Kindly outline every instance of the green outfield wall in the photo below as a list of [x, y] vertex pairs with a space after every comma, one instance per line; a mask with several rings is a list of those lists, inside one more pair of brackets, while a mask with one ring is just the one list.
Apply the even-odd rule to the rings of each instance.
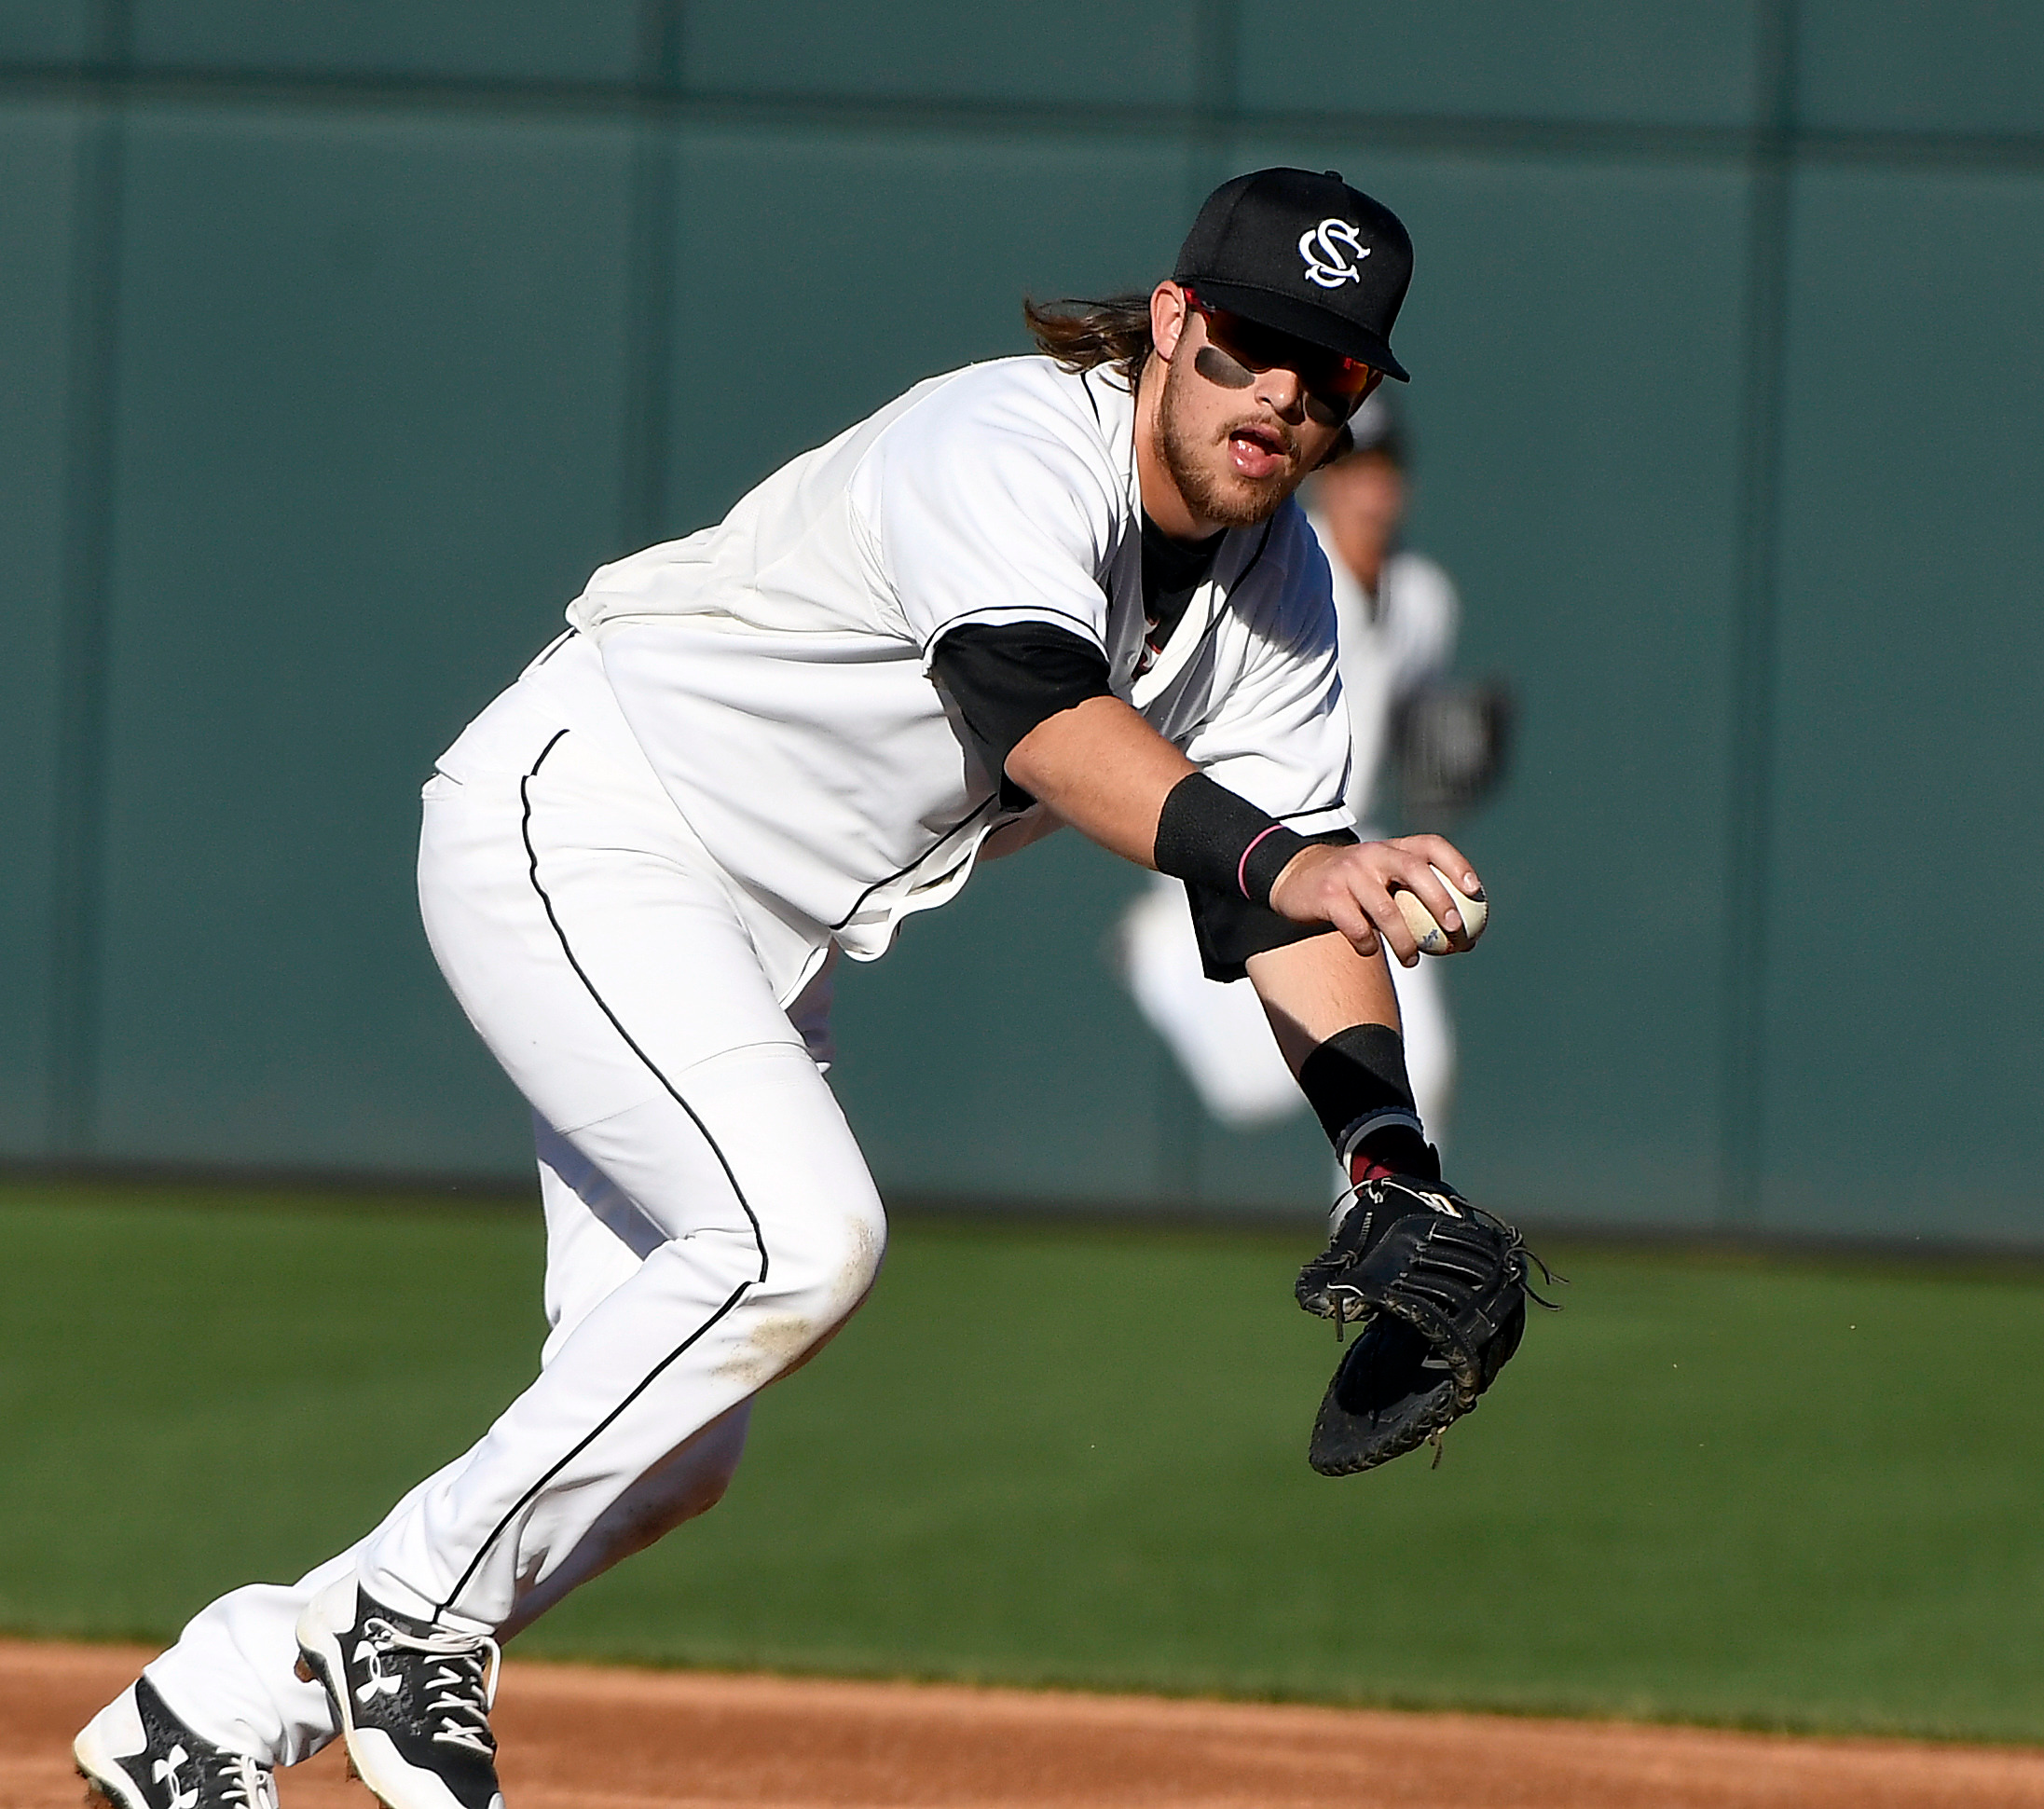
[[[1022, 348], [1017, 299], [1147, 285], [1208, 185], [1266, 160], [1338, 167], [1406, 217], [1420, 254], [1401, 337], [1420, 471], [1414, 537], [1461, 581], [1470, 671], [1508, 675], [1522, 702], [1516, 771], [1499, 799], [1459, 829], [1497, 901], [1491, 938], [1451, 974], [1466, 1059], [1453, 1148], [1466, 1187], [1531, 1217], [1633, 1225], [2044, 1242], [2038, 1172], [2044, 515], [2044, 11], [1986, 0], [1205, 0], [969, 8], [918, 0], [0, 0], [0, 579], [10, 657], [1, 663], [0, 1155], [12, 1161], [515, 1176], [525, 1164], [523, 1112], [441, 990], [416, 924], [409, 872], [417, 790], [436, 751], [546, 637], [592, 564], [711, 518], [763, 471], [932, 370]], [[1308, 1120], [1250, 1138], [1206, 1125], [1114, 982], [1104, 944], [1133, 873], [1057, 841], [986, 875], [844, 989], [840, 1089], [891, 1194], [1308, 1210], [1325, 1161]]]

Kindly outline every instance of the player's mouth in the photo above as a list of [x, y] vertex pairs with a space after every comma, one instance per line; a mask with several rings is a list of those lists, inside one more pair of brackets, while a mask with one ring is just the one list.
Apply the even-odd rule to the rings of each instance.
[[1254, 481], [1267, 480], [1288, 470], [1296, 452], [1289, 437], [1274, 426], [1247, 422], [1228, 430], [1227, 440], [1230, 467], [1239, 474]]

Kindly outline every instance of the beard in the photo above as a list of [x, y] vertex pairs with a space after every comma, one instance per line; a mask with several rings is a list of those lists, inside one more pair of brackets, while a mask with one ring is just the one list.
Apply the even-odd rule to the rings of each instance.
[[[1268, 519], [1297, 487], [1307, 473], [1300, 461], [1297, 434], [1283, 422], [1256, 415], [1238, 416], [1203, 437], [1187, 424], [1182, 400], [1187, 378], [1180, 375], [1189, 361], [1178, 359], [1167, 363], [1158, 416], [1158, 450], [1168, 473], [1187, 505], [1199, 515], [1228, 528], [1254, 527]], [[1263, 478], [1253, 478], [1228, 468], [1225, 450], [1234, 431], [1252, 424], [1281, 436], [1292, 464]]]

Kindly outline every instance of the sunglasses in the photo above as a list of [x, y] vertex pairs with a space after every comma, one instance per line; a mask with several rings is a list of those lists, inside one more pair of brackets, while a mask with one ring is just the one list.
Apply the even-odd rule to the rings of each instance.
[[1204, 321], [1210, 349], [1219, 356], [1210, 361], [1203, 350], [1194, 363], [1202, 377], [1232, 390], [1250, 387], [1256, 374], [1274, 368], [1288, 369], [1300, 378], [1305, 413], [1320, 426], [1343, 426], [1382, 380], [1383, 371], [1201, 301], [1193, 289], [1185, 287], [1186, 301]]

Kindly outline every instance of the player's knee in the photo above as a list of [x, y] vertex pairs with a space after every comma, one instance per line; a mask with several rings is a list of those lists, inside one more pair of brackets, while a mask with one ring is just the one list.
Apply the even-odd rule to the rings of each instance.
[[679, 1492], [684, 1519], [707, 1512], [722, 1500], [734, 1477], [746, 1448], [750, 1415], [749, 1405], [742, 1405], [732, 1408], [697, 1432], [679, 1454], [682, 1487]]
[[735, 1473], [736, 1461], [721, 1466], [705, 1465], [691, 1470], [674, 1487], [659, 1496], [624, 1501], [609, 1517], [603, 1531], [611, 1547], [611, 1562], [647, 1548], [681, 1525], [709, 1511], [722, 1500]]
[[820, 1351], [861, 1303], [876, 1277], [884, 1246], [884, 1222], [876, 1205], [871, 1211], [834, 1214], [826, 1222], [806, 1220], [798, 1237], [786, 1229], [767, 1237], [769, 1257], [767, 1274], [731, 1324], [732, 1349], [717, 1373], [750, 1392], [796, 1371]]
[[691, 1486], [680, 1504], [679, 1521], [692, 1519], [708, 1512], [723, 1500], [735, 1474], [737, 1465], [734, 1458], [728, 1465], [714, 1469], [706, 1469], [692, 1480]]
[[769, 1287], [793, 1303], [811, 1320], [819, 1337], [853, 1312], [875, 1282], [886, 1240], [885, 1218], [876, 1199], [815, 1213], [796, 1236], [783, 1240], [770, 1240]]
[[734, 1469], [722, 1473], [699, 1479], [682, 1504], [681, 1522], [700, 1516], [719, 1505], [725, 1496], [735, 1473]]

